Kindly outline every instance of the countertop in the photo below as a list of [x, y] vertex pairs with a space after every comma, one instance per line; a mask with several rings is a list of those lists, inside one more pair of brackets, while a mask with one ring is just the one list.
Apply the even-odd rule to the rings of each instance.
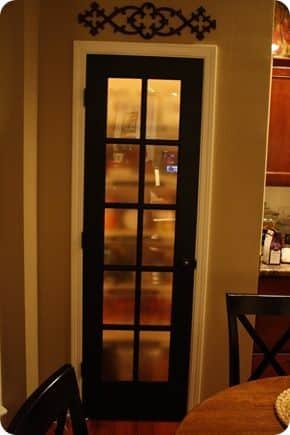
[[290, 264], [288, 263], [282, 263], [279, 265], [268, 265], [261, 262], [260, 265], [260, 275], [265, 276], [290, 276]]

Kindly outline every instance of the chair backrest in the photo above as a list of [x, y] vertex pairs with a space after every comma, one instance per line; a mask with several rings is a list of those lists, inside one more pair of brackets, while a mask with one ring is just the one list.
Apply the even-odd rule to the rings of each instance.
[[263, 358], [251, 375], [249, 380], [258, 379], [269, 364], [275, 369], [277, 375], [285, 375], [287, 374], [275, 358], [276, 355], [290, 338], [290, 326], [284, 331], [273, 346], [270, 348], [266, 345], [248, 319], [247, 315], [290, 315], [290, 295], [267, 295], [245, 294], [227, 293], [226, 298], [228, 322], [229, 344], [229, 382], [230, 386], [235, 385], [240, 383], [240, 359], [239, 344], [238, 325], [237, 318], [239, 320], [263, 355]]
[[66, 364], [59, 369], [40, 385], [24, 403], [10, 423], [7, 430], [11, 433], [17, 435], [45, 435], [53, 422], [57, 422], [55, 434], [60, 435], [63, 433], [67, 414], [69, 412], [74, 435], [88, 435], [87, 428], [84, 416], [77, 382], [74, 369], [70, 364]]

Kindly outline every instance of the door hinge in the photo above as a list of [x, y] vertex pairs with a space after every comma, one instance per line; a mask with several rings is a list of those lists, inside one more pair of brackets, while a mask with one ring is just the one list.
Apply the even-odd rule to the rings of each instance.
[[86, 242], [85, 237], [85, 233], [84, 230], [81, 234], [81, 249], [84, 250], [85, 248], [85, 240]]
[[83, 106], [86, 107], [87, 105], [87, 88], [84, 88], [83, 91]]

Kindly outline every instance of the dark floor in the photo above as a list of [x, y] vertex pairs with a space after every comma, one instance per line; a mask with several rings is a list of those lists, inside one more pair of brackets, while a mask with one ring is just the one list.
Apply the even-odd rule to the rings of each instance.
[[[97, 421], [89, 420], [88, 423], [89, 435], [175, 435], [176, 430], [179, 424], [178, 422], [150, 422], [120, 421]], [[66, 427], [64, 434], [71, 434], [70, 428]], [[52, 435], [54, 431], [49, 431], [48, 435]]]
[[89, 434], [92, 435], [174, 435], [179, 424], [175, 422], [145, 422], [123, 421], [118, 421], [114, 422], [110, 421], [99, 421], [95, 422], [91, 421], [88, 423], [89, 427]]

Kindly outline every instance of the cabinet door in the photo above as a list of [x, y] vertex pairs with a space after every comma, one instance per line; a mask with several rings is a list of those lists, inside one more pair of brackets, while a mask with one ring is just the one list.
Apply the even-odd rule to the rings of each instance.
[[290, 185], [290, 65], [288, 66], [280, 66], [273, 67], [272, 84], [271, 96], [270, 117], [268, 147], [267, 174], [266, 181], [266, 185], [275, 185], [286, 186]]
[[186, 413], [192, 311], [194, 260], [200, 136], [203, 61], [198, 59], [89, 55], [87, 59], [86, 103], [85, 171], [84, 247], [83, 360], [83, 398], [88, 414], [99, 418], [179, 420]]

